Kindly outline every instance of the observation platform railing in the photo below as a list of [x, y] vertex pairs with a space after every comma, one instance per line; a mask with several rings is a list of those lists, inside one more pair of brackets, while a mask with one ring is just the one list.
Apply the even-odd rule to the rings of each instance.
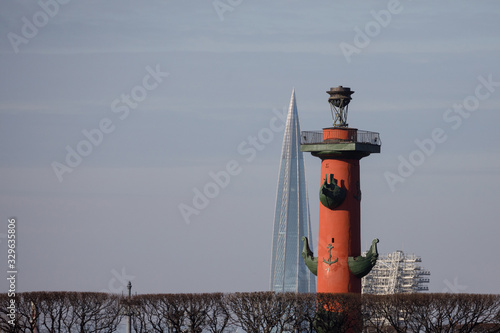
[[363, 143], [381, 146], [381, 142], [379, 133], [367, 131], [357, 130], [353, 130], [348, 139], [342, 138], [337, 138], [330, 135], [328, 139], [323, 140], [323, 131], [301, 131], [301, 145], [316, 144], [326, 144], [340, 142], [338, 143], [344, 142]]

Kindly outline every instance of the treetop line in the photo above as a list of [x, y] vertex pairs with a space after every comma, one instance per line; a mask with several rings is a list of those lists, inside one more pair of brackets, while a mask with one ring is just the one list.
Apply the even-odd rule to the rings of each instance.
[[240, 328], [248, 332], [343, 332], [347, 331], [366, 332], [445, 332], [500, 332], [500, 295], [419, 293], [382, 295], [354, 294], [249, 292], [245, 293], [175, 294], [153, 294], [128, 297], [104, 293], [80, 292], [28, 292], [16, 294], [17, 311], [15, 325], [9, 325], [8, 310], [8, 294], [0, 294], [0, 332], [83, 332], [106, 333], [118, 332], [124, 318], [131, 314], [132, 332], [220, 332], [233, 331]]

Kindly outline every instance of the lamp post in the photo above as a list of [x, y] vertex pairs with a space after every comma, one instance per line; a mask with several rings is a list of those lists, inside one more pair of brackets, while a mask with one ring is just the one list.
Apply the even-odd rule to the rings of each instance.
[[127, 285], [129, 302], [127, 308], [127, 333], [131, 333], [131, 323], [132, 311], [130, 307], [131, 292], [132, 286], [131, 282], [129, 281]]

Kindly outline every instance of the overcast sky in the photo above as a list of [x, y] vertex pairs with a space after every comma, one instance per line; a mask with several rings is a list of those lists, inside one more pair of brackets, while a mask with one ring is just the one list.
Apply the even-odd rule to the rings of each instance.
[[[500, 264], [498, 260], [500, 163], [499, 147], [500, 101], [500, 4], [496, 1], [375, 1], [359, 2], [276, 0], [158, 1], [105, 0], [97, 1], [44, 0], [0, 2], [0, 230], [1, 270], [7, 274], [7, 221], [11, 216], [17, 219], [17, 291], [65, 290], [121, 292], [129, 279], [137, 293], [268, 291], [276, 187], [282, 140], [283, 116], [295, 87], [301, 130], [319, 130], [332, 124], [326, 91], [341, 84], [355, 90], [347, 119], [352, 127], [381, 133], [382, 152], [361, 160], [362, 216], [362, 247], [367, 250], [373, 238], [380, 238], [379, 251], [385, 253], [400, 250], [422, 256], [422, 265], [431, 271], [430, 291], [499, 293]], [[316, 247], [319, 202], [317, 194], [321, 181], [320, 160], [305, 155], [314, 243]], [[7, 279], [0, 279], [0, 290], [7, 290]]]

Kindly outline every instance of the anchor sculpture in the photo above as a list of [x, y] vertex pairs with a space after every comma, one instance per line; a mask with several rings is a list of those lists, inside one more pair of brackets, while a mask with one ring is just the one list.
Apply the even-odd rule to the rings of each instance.
[[[365, 256], [348, 257], [348, 266], [351, 273], [357, 277], [361, 278], [367, 275], [375, 265], [379, 255], [377, 248], [378, 239], [374, 239], [369, 250]], [[302, 256], [306, 265], [313, 274], [317, 276], [318, 258], [313, 256], [314, 255], [309, 246], [309, 242], [307, 237], [303, 236], [301, 239], [303, 243]], [[323, 257], [323, 262], [330, 265], [338, 262], [338, 257], [332, 261], [331, 249], [334, 247], [329, 243], [329, 259], [327, 260]]]
[[323, 262], [329, 265], [333, 264], [337, 262], [338, 262], [338, 257], [332, 261], [332, 257], [331, 250], [333, 249], [333, 245], [329, 243], [327, 247], [329, 251], [329, 258], [327, 261], [324, 257], [323, 260]]

